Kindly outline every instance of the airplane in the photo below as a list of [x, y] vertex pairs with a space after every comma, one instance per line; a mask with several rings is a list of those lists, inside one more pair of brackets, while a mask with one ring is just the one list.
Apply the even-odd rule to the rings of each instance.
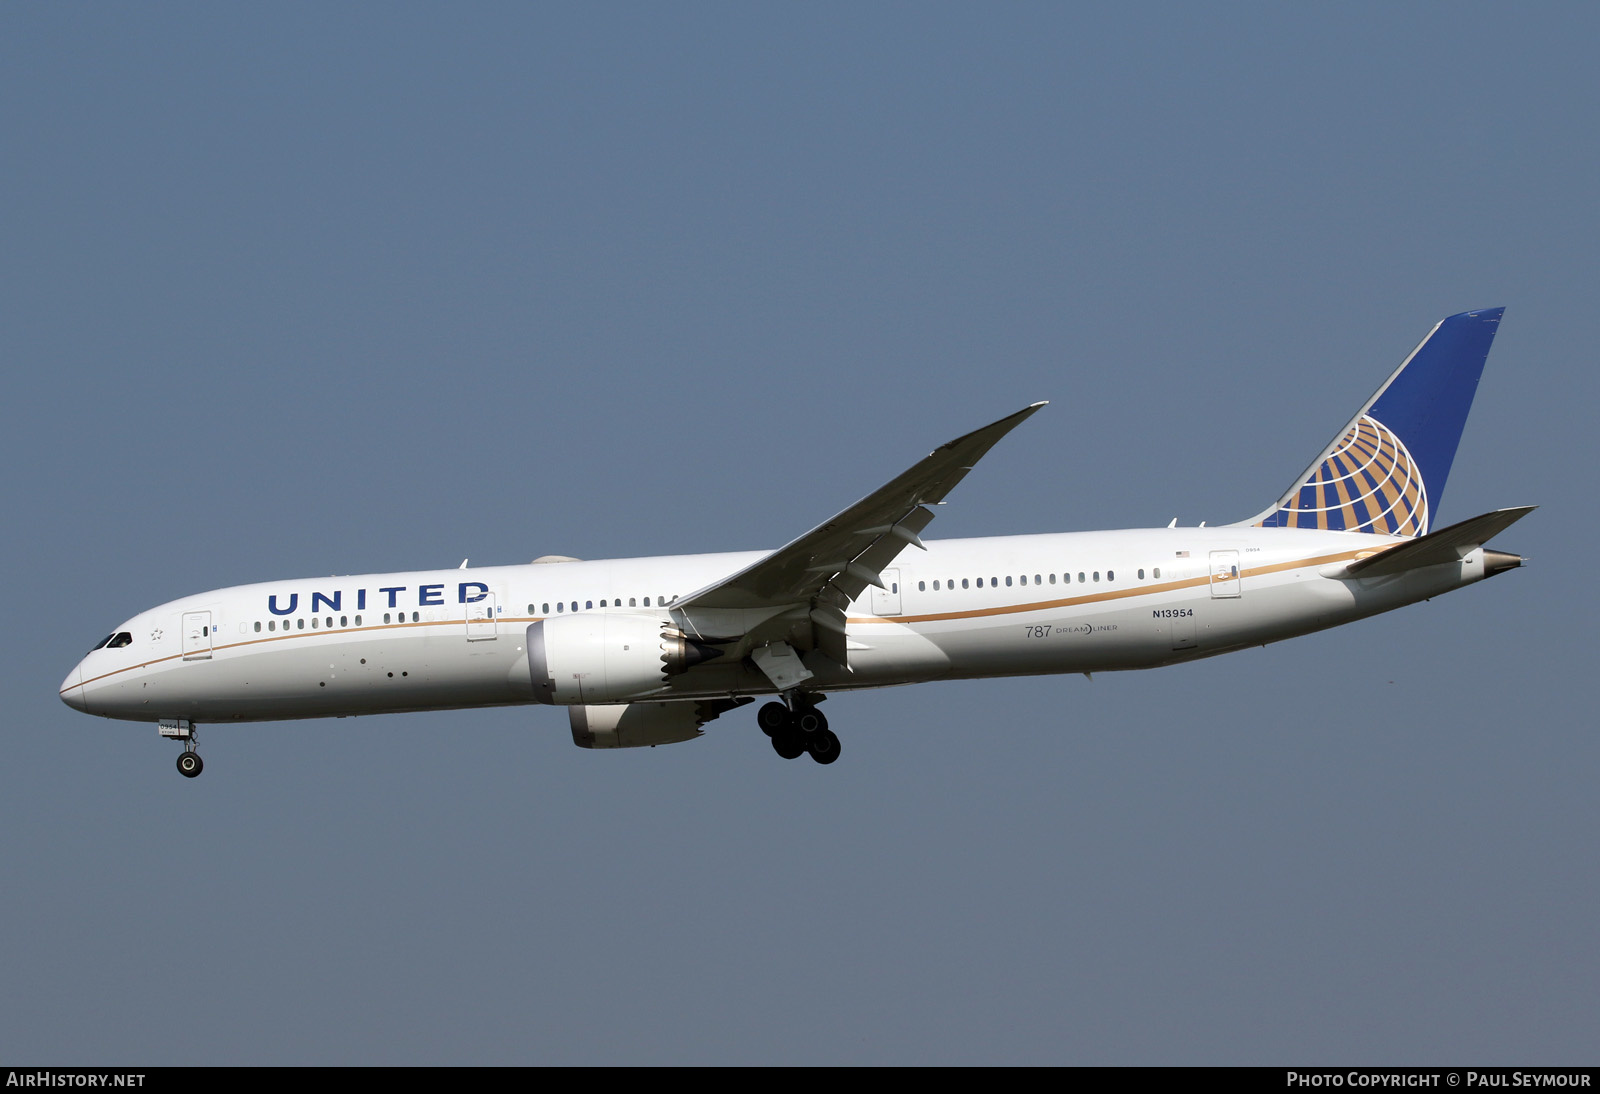
[[942, 446], [889, 482], [777, 550], [587, 561], [547, 555], [525, 564], [268, 582], [212, 591], [162, 604], [121, 623], [70, 671], [59, 690], [65, 704], [89, 715], [157, 724], [159, 734], [182, 743], [177, 769], [191, 779], [204, 769], [195, 744], [199, 725], [526, 704], [566, 706], [574, 744], [592, 749], [654, 746], [693, 740], [720, 715], [764, 697], [755, 719], [779, 756], [834, 763], [842, 747], [818, 706], [832, 692], [943, 680], [1141, 669], [1181, 663], [1323, 630], [1441, 594], [1518, 567], [1523, 557], [1485, 544], [1535, 507], [1503, 508], [1440, 528], [1433, 520], [1503, 308], [1451, 315], [1438, 323], [1273, 505], [1235, 524], [924, 541], [922, 535], [951, 491], [997, 442], [1046, 404], [1033, 404]]

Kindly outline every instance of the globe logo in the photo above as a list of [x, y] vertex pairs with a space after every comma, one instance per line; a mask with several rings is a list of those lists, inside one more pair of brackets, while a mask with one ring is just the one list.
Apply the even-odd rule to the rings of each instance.
[[1291, 500], [1271, 520], [1280, 526], [1411, 536], [1425, 534], [1428, 526], [1428, 503], [1420, 470], [1399, 437], [1376, 419], [1363, 414]]

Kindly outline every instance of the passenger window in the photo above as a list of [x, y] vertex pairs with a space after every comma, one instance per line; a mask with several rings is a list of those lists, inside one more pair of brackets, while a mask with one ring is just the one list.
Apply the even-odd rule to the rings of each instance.
[[547, 602], [542, 605], [542, 614], [547, 616], [550, 612], [550, 608]]
[[643, 601], [643, 606], [647, 607], [651, 606], [651, 597], [645, 597]]
[[296, 621], [298, 630], [305, 630], [305, 618], [301, 618]]
[[1153, 571], [1153, 575], [1155, 579], [1161, 579], [1161, 571], [1159, 567], [1155, 567]]
[[340, 626], [344, 627], [348, 626], [348, 617], [344, 616], [340, 616]]
[[637, 599], [633, 597], [629, 597], [629, 607], [637, 606]]
[[966, 590], [969, 586], [969, 579], [963, 578], [962, 581], [962, 588]]
[[919, 580], [918, 587], [919, 592], [926, 591], [925, 582]]
[[1043, 583], [1041, 575], [1035, 573], [1034, 578], [1034, 584], [1039, 585]]
[[1083, 572], [1079, 572], [1077, 579], [1079, 583], [1084, 583], [1086, 580], [1086, 574]]
[[593, 601], [591, 600], [589, 601], [585, 601], [585, 609], [593, 609]]
[[355, 615], [355, 625], [358, 627], [362, 626], [362, 617], [359, 615]]
[[262, 630], [260, 621], [256, 621], [254, 624], [254, 630], [257, 634]]
[[411, 616], [412, 622], [416, 622], [420, 621], [420, 613], [416, 611], [412, 611]]
[[311, 625], [312, 629], [318, 629], [318, 617], [312, 617], [311, 621]]
[[386, 624], [391, 624], [391, 613], [385, 613], [382, 621]]
[[1049, 577], [1049, 584], [1056, 584], [1056, 576], [1053, 572]]
[[1008, 575], [1005, 580], [1006, 587], [1012, 587], [1013, 583], [1012, 575]]
[[1115, 580], [1114, 575], [1114, 571], [1107, 570], [1107, 581], [1112, 582]]
[[1138, 578], [1141, 580], [1145, 580], [1145, 570], [1142, 568], [1140, 568], [1137, 573]]

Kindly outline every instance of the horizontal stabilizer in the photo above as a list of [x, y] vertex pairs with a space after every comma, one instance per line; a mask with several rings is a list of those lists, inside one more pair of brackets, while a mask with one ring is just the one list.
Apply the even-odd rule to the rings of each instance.
[[1534, 510], [1537, 506], [1525, 506], [1493, 511], [1447, 527], [1350, 563], [1345, 570], [1345, 577], [1372, 577], [1385, 576], [1432, 565], [1459, 561], [1497, 534]]

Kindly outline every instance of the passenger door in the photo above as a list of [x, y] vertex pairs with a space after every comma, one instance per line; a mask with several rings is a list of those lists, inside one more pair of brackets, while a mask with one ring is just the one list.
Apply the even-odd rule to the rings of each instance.
[[496, 602], [496, 595], [492, 591], [481, 600], [465, 604], [466, 636], [469, 642], [492, 640], [497, 639]]
[[1241, 596], [1241, 581], [1239, 567], [1239, 552], [1235, 549], [1210, 552], [1210, 582], [1211, 594], [1214, 599], [1227, 598], [1236, 598]]
[[212, 655], [213, 633], [211, 625], [211, 613], [207, 611], [183, 613], [181, 626], [182, 638], [182, 659], [186, 661], [210, 659]]
[[883, 570], [879, 576], [884, 585], [882, 589], [872, 586], [871, 602], [873, 613], [881, 617], [901, 615], [901, 595], [899, 585], [899, 572], [897, 568], [888, 568]]

